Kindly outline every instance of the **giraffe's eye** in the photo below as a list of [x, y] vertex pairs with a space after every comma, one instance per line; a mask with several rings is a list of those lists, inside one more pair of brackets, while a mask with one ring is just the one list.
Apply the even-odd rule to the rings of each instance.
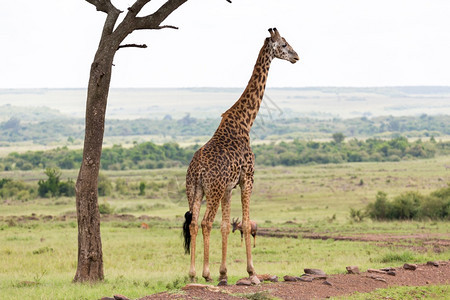
[[282, 46], [283, 48], [287, 47], [287, 44], [283, 44]]

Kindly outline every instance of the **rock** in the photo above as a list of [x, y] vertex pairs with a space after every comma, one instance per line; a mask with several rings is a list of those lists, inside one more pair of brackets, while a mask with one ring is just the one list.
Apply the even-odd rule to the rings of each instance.
[[384, 278], [372, 275], [371, 276], [367, 276], [367, 277], [378, 281], [384, 282], [386, 283], [387, 282]]
[[388, 273], [385, 271], [380, 270], [376, 269], [368, 269], [367, 272], [371, 273], [386, 274]]
[[428, 260], [427, 265], [436, 266], [434, 267], [439, 267], [439, 263], [435, 261], [429, 261]]
[[201, 284], [195, 283], [190, 283], [192, 284], [188, 284], [180, 289], [185, 290], [189, 290], [202, 289], [206, 289], [215, 292], [219, 292], [220, 290], [220, 289], [212, 285]]
[[259, 276], [253, 275], [255, 276], [250, 277], [251, 284], [253, 285], [257, 285], [261, 284], [261, 282], [258, 277]]
[[215, 286], [209, 286], [207, 287], [206, 288], [206, 289], [212, 292], [221, 292], [221, 289]]
[[298, 281], [307, 282], [311, 282], [315, 279], [311, 276], [302, 276], [298, 278]]
[[202, 289], [207, 288], [212, 286], [210, 285], [195, 283], [190, 283], [180, 289], [185, 290], [189, 290], [198, 289]]
[[417, 269], [417, 265], [415, 264], [411, 264], [405, 263], [403, 266], [404, 269], [407, 270], [415, 270]]
[[265, 274], [261, 274], [263, 275], [257, 275], [258, 279], [261, 281], [267, 281], [274, 282], [278, 282], [278, 277], [275, 275]]
[[115, 300], [115, 298], [107, 297], [103, 297], [99, 300]]
[[325, 280], [327, 279], [327, 275], [315, 275], [307, 274], [303, 274], [299, 277], [302, 278], [309, 278], [305, 280], [302, 281], [306, 281], [319, 280], [317, 279], [321, 280]]
[[220, 280], [218, 284], [218, 286], [227, 286], [228, 284], [226, 279], [222, 279], [224, 280]]
[[395, 272], [396, 271], [395, 268], [390, 267], [379, 269], [382, 271], [388, 272], [393, 271]]
[[317, 275], [325, 275], [327, 274], [323, 271], [319, 269], [315, 269], [305, 268], [304, 271], [306, 274]]
[[292, 276], [288, 275], [286, 275], [283, 277], [284, 281], [292, 282], [300, 280], [299, 279], [299, 277]]
[[360, 274], [359, 268], [356, 266], [347, 266], [346, 269], [348, 274]]
[[117, 294], [113, 296], [115, 300], [131, 300], [127, 297], [123, 295]]
[[332, 283], [328, 281], [324, 281], [323, 283], [324, 285], [333, 286], [333, 284]]
[[241, 278], [243, 279], [239, 279], [236, 283], [236, 285], [241, 286], [251, 286], [252, 284], [252, 283], [249, 279], [245, 278]]
[[396, 276], [396, 272], [394, 271], [389, 271], [388, 270], [387, 275], [393, 276]]

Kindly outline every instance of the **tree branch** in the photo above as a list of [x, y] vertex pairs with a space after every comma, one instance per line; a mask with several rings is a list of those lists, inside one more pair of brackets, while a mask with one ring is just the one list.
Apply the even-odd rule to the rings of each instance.
[[147, 48], [147, 45], [145, 44], [123, 44], [125, 45], [120, 45], [118, 48], [118, 49], [123, 48], [133, 47], [140, 48]]
[[97, 11], [101, 11], [107, 13], [114, 9], [117, 10], [111, 2], [110, 0], [84, 0], [90, 3], [96, 7]]
[[162, 25], [164, 26], [159, 26], [156, 28], [153, 29], [163, 29], [167, 28], [174, 29], [179, 29], [178, 27], [170, 25]]
[[107, 13], [107, 18], [104, 24], [101, 41], [106, 36], [112, 33], [116, 22], [118, 17], [122, 11], [118, 9], [112, 4], [110, 0], [85, 0], [90, 3], [96, 7], [97, 11], [101, 11]]
[[157, 11], [150, 15], [143, 17], [136, 17], [136, 25], [135, 29], [159, 29], [161, 23], [174, 11], [188, 0], [169, 0], [160, 7]]
[[129, 13], [130, 13], [135, 16], [136, 16], [147, 3], [151, 1], [152, 0], [137, 0], [132, 6], [128, 8]]

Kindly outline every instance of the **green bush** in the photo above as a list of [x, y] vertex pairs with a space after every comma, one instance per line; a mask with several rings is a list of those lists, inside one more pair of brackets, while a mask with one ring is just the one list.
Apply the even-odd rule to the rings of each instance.
[[375, 203], [370, 203], [366, 208], [367, 213], [368, 215], [371, 219], [380, 220], [389, 219], [390, 209], [391, 211], [390, 205], [391, 205], [387, 200], [387, 194], [381, 191], [379, 191], [376, 196], [376, 199]]
[[417, 192], [408, 192], [402, 194], [393, 199], [391, 210], [391, 214], [390, 219], [398, 219], [402, 220], [407, 219], [414, 219], [418, 217], [419, 213], [420, 203], [424, 201], [424, 197]]
[[111, 182], [107, 177], [107, 176], [101, 173], [100, 173], [98, 177], [98, 195], [101, 196], [108, 196], [111, 194], [113, 187]]
[[129, 193], [129, 189], [127, 181], [123, 178], [117, 178], [115, 182], [115, 190], [121, 195], [128, 195]]
[[388, 201], [387, 194], [381, 191], [377, 193], [375, 202], [371, 203], [366, 206], [366, 212], [369, 217], [374, 220], [400, 220], [423, 219], [439, 219], [450, 220], [450, 186], [436, 191], [429, 195], [425, 196], [417, 192], [409, 192], [403, 193], [393, 199], [393, 201]]
[[59, 170], [51, 168], [47, 168], [45, 172], [45, 173], [48, 177], [47, 180], [42, 180], [42, 179], [38, 181], [38, 190], [39, 196], [44, 198], [44, 197], [48, 198], [49, 197], [54, 197], [59, 195], [59, 184], [61, 173]]
[[36, 189], [29, 185], [21, 181], [15, 181], [11, 179], [7, 178], [0, 179], [0, 198], [5, 199], [13, 199], [17, 200], [26, 201], [32, 199], [36, 197]]
[[[366, 216], [366, 213], [361, 209], [358, 210], [353, 208], [350, 208], [350, 219], [355, 222], [362, 222]], [[335, 215], [334, 216], [335, 218]]]
[[114, 208], [108, 203], [106, 202], [99, 205], [99, 213], [102, 214], [112, 214], [114, 212]]
[[144, 196], [145, 194], [145, 190], [146, 186], [145, 182], [140, 182], [139, 185], [139, 194], [140, 196]]
[[61, 172], [57, 169], [53, 168], [47, 168], [45, 172], [47, 176], [47, 180], [42, 180], [42, 179], [38, 181], [38, 192], [39, 196], [44, 198], [63, 196], [71, 197], [75, 195], [75, 183], [73, 180], [69, 179], [65, 182], [60, 181]]
[[70, 197], [76, 196], [75, 195], [76, 191], [75, 190], [75, 183], [72, 179], [68, 179], [67, 182], [60, 182], [59, 185], [59, 194], [63, 196]]

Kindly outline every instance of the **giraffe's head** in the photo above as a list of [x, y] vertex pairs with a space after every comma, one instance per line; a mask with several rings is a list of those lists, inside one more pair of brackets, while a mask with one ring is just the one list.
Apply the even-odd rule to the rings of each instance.
[[280, 59], [286, 60], [294, 64], [295, 63], [299, 60], [299, 56], [298, 55], [293, 49], [286, 41], [283, 37], [281, 37], [277, 29], [275, 28], [271, 28], [268, 30], [271, 36], [270, 35], [269, 41], [270, 45], [273, 49], [274, 56]]

